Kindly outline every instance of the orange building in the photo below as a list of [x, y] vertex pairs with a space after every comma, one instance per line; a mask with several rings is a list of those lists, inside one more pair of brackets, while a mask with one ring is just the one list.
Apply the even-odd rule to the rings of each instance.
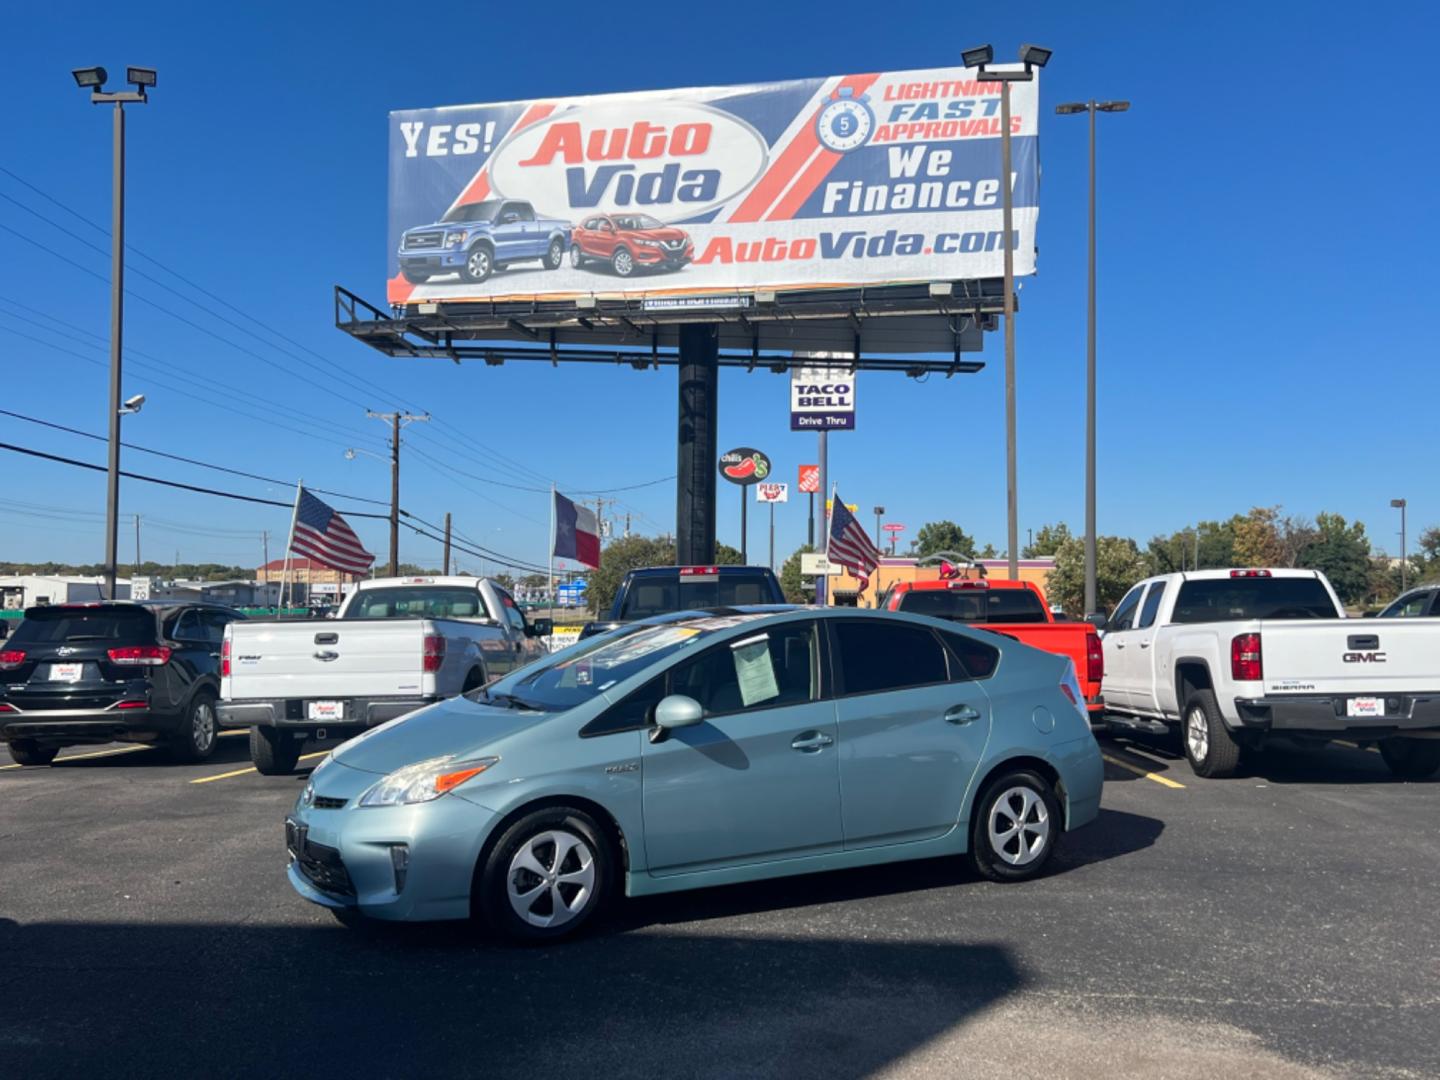
[[[867, 588], [861, 594], [859, 581], [847, 572], [829, 578], [827, 602], [832, 606], [875, 607], [888, 588], [895, 583], [939, 579], [939, 565], [918, 565], [915, 558], [883, 557]], [[1054, 565], [1053, 557], [1018, 560], [1019, 580], [1032, 582], [1048, 593], [1048, 580]], [[1008, 559], [973, 559], [968, 575], [1003, 578], [1008, 576]]]

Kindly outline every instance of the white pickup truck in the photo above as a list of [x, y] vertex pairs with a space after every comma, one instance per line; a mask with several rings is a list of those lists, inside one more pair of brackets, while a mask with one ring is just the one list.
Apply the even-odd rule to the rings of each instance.
[[1343, 738], [1377, 746], [1393, 774], [1414, 780], [1440, 771], [1440, 623], [1411, 619], [1348, 619], [1327, 579], [1315, 570], [1227, 569], [1161, 575], [1134, 585], [1102, 626], [1105, 670], [1102, 686], [1110, 729], [1161, 733], [1179, 729], [1187, 758], [1197, 776], [1218, 777], [1234, 774], [1243, 750], [1261, 747], [1274, 735], [1319, 742]]
[[227, 626], [222, 645], [218, 720], [225, 727], [250, 727], [250, 754], [258, 772], [271, 775], [293, 771], [306, 739], [349, 735], [442, 699], [468, 692], [543, 655], [550, 620], [529, 621], [508, 592], [490, 580], [466, 577], [412, 577], [361, 581], [333, 620], [246, 620], [243, 627]]

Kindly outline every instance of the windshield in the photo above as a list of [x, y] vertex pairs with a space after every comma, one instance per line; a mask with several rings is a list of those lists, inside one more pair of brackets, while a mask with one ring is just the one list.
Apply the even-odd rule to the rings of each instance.
[[489, 222], [493, 219], [500, 205], [499, 200], [489, 200], [482, 202], [456, 206], [450, 209], [441, 219], [441, 223], [457, 223], [481, 221]]
[[898, 610], [965, 623], [1043, 623], [1049, 621], [1039, 597], [1027, 589], [977, 589], [955, 590], [912, 590], [902, 595]]
[[90, 609], [56, 607], [30, 612], [7, 641], [8, 645], [44, 644], [91, 640], [122, 641], [129, 643], [152, 643], [157, 640], [154, 616], [144, 608]]
[[474, 588], [419, 585], [361, 590], [344, 615], [345, 619], [406, 618], [432, 618], [483, 619], [487, 616], [478, 593]]
[[1258, 619], [1338, 618], [1340, 614], [1322, 583], [1314, 577], [1288, 578], [1233, 578], [1190, 580], [1181, 585], [1172, 619], [1173, 623], [1195, 623]]
[[553, 663], [543, 663], [528, 670], [516, 681], [505, 680], [498, 688], [504, 691], [498, 696], [511, 698], [519, 705], [549, 711], [561, 711], [582, 704], [649, 666], [694, 646], [712, 630], [735, 624], [735, 620], [707, 620], [712, 626], [692, 622], [636, 626], [594, 639], [594, 647], [580, 649]]
[[769, 576], [764, 572], [682, 575], [676, 571], [671, 573], [647, 574], [633, 578], [625, 594], [619, 618], [627, 620], [636, 620], [667, 613], [744, 605], [768, 604], [778, 602], [771, 587]]
[[664, 228], [663, 223], [653, 217], [643, 214], [632, 214], [628, 215], [617, 215], [612, 218], [619, 230], [644, 230]]

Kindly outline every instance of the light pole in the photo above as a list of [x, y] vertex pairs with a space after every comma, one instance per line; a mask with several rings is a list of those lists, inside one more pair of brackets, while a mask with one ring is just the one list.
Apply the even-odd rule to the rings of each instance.
[[987, 70], [993, 59], [993, 46], [986, 45], [962, 51], [962, 61], [967, 68], [974, 67], [983, 78], [1001, 83], [1001, 180], [1003, 215], [1003, 310], [1005, 318], [1005, 369], [1007, 464], [1007, 547], [1009, 579], [1018, 581], [1018, 513], [1016, 435], [1013, 238], [1013, 192], [1012, 187], [1010, 82], [1033, 80], [1035, 68], [1045, 67], [1054, 51], [1027, 43], [1020, 47], [1019, 58], [1023, 65], [1023, 71]]
[[881, 526], [882, 518], [885, 513], [885, 507], [876, 505], [873, 509], [876, 520], [875, 543], [877, 550], [881, 548]]
[[147, 89], [156, 85], [156, 70], [148, 68], [127, 67], [127, 81], [136, 89], [127, 91], [105, 92], [103, 88], [108, 76], [105, 68], [97, 67], [73, 69], [72, 74], [79, 88], [90, 90], [91, 103], [113, 103], [111, 328], [110, 343], [109, 441], [107, 475], [106, 576], [109, 599], [115, 599], [118, 555], [118, 510], [120, 419], [126, 410], [121, 401], [122, 359], [124, 220], [124, 153], [125, 131], [123, 106], [128, 103], [147, 103]]
[[1084, 612], [1095, 612], [1097, 601], [1096, 525], [1096, 112], [1126, 112], [1131, 104], [1127, 101], [1098, 102], [1092, 99], [1085, 103], [1065, 103], [1056, 107], [1057, 114], [1064, 115], [1087, 112], [1089, 116], [1089, 181], [1087, 365], [1086, 446], [1086, 506]]
[[1402, 593], [1408, 588], [1408, 580], [1406, 550], [1406, 517], [1407, 499], [1390, 499], [1390, 507], [1400, 509], [1401, 521], [1401, 563]]

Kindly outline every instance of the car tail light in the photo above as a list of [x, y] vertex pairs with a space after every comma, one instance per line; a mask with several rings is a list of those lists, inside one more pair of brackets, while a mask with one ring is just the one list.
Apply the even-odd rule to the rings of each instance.
[[717, 575], [719, 572], [719, 568], [715, 566], [698, 567], [684, 567], [680, 568], [679, 573], [681, 577], [692, 576], [702, 576]]
[[440, 635], [426, 635], [424, 639], [422, 671], [429, 673], [434, 673], [440, 671], [446, 652], [446, 639]]
[[126, 666], [143, 666], [158, 667], [168, 663], [171, 656], [171, 649], [163, 646], [132, 646], [110, 649], [107, 654], [111, 663]]
[[1098, 633], [1087, 634], [1086, 645], [1087, 681], [1098, 684], [1104, 679], [1104, 662], [1103, 647]]
[[947, 583], [947, 587], [951, 589], [989, 589], [989, 582], [984, 580], [963, 580], [952, 580]]
[[223, 639], [221, 654], [221, 669], [220, 673], [222, 677], [229, 677], [231, 674], [231, 653], [232, 645], [231, 640], [228, 635]]
[[1067, 698], [1071, 701], [1072, 705], [1079, 707], [1079, 702], [1074, 692], [1067, 683], [1061, 682], [1060, 688]]
[[4, 651], [0, 651], [0, 670], [12, 670], [19, 667], [25, 661], [26, 653], [22, 650], [8, 650]]
[[1230, 570], [1230, 578], [1266, 578], [1272, 577], [1271, 571], [1262, 569], [1250, 569], [1246, 570]]
[[135, 700], [133, 701], [123, 701], [119, 702], [117, 708], [121, 710], [134, 709], [142, 709], [148, 707], [148, 702], [144, 701]]
[[1257, 633], [1249, 633], [1236, 636], [1232, 640], [1231, 652], [1232, 666], [1232, 677], [1236, 680], [1257, 681], [1263, 678], [1261, 635]]

